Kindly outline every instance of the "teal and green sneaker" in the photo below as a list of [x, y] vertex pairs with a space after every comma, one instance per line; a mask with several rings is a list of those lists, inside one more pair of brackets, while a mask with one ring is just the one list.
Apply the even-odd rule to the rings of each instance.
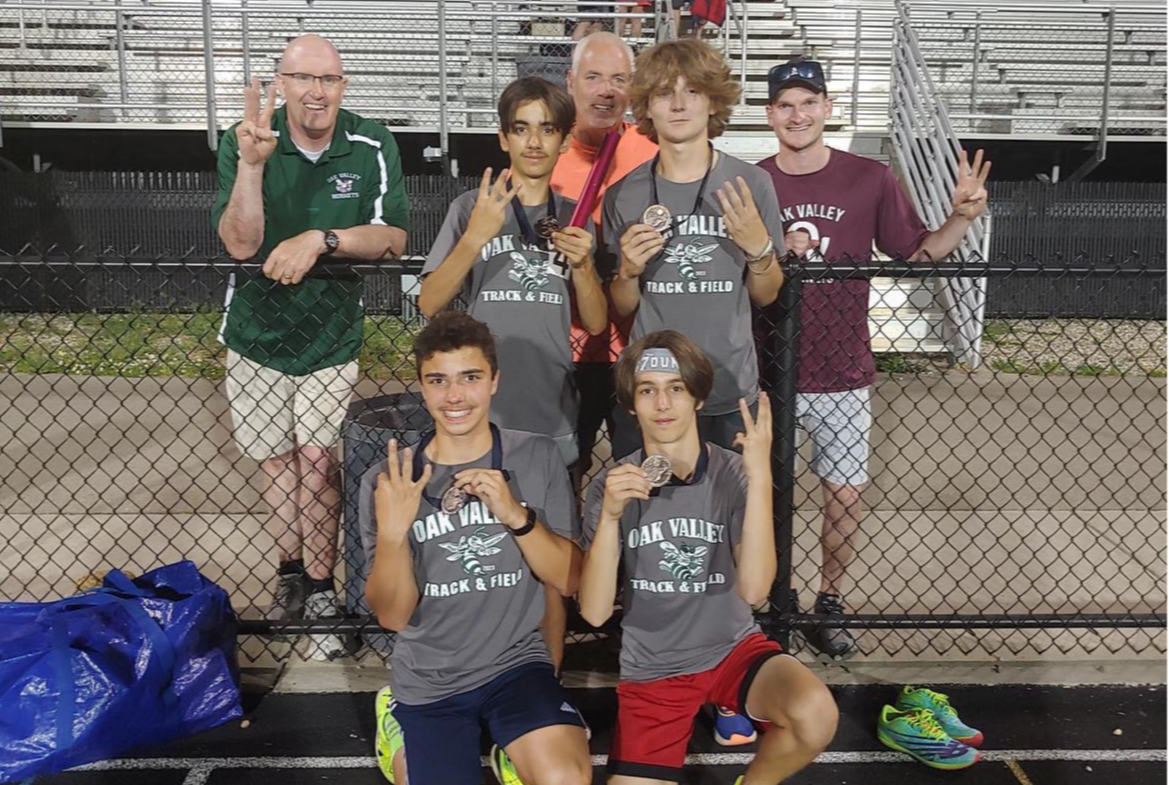
[[945, 770], [963, 769], [973, 765], [980, 759], [980, 752], [948, 736], [929, 709], [919, 708], [901, 711], [892, 706], [885, 705], [882, 710], [878, 724], [877, 735], [879, 740], [888, 747], [907, 754], [929, 767]]
[[984, 739], [982, 732], [963, 723], [956, 712], [951, 706], [946, 695], [924, 688], [905, 686], [899, 695], [895, 705], [897, 709], [903, 711], [915, 708], [925, 708], [931, 710], [939, 723], [948, 736], [971, 747], [980, 747]]
[[379, 768], [384, 776], [390, 783], [394, 783], [393, 762], [395, 757], [404, 744], [402, 729], [392, 713], [395, 704], [390, 687], [387, 686], [378, 691], [375, 701], [376, 729], [375, 752]]

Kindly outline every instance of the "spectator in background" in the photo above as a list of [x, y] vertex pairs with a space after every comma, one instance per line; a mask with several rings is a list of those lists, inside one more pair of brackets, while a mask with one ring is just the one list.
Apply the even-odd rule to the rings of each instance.
[[628, 30], [628, 38], [640, 39], [643, 34], [643, 17], [653, 5], [652, 0], [636, 0], [636, 2], [625, 5], [619, 5], [615, 6], [617, 13], [637, 14], [632, 18], [615, 16], [615, 34], [624, 39]]
[[[576, 44], [567, 78], [568, 91], [575, 104], [575, 121], [567, 150], [560, 158], [552, 175], [552, 189], [567, 199], [578, 201], [605, 135], [615, 129], [621, 136], [614, 159], [603, 182], [592, 216], [597, 232], [597, 248], [604, 249], [605, 245], [600, 226], [602, 198], [607, 188], [653, 157], [658, 146], [624, 119], [629, 106], [629, 93], [634, 59], [632, 49], [613, 33], [595, 33]], [[578, 477], [587, 476], [598, 431], [603, 421], [608, 424], [610, 437], [613, 433], [612, 412], [613, 408], [612, 367], [627, 340], [628, 328], [610, 312], [609, 322], [601, 334], [594, 336], [581, 327], [578, 313], [573, 310], [572, 341], [576, 386], [580, 393], [580, 407], [577, 428], [579, 452]], [[612, 254], [597, 252], [598, 272], [604, 282], [615, 273]]]
[[[573, 41], [578, 41], [592, 34], [606, 31], [606, 23], [601, 16], [580, 17], [576, 22], [570, 36]], [[614, 12], [614, 6], [609, 4], [592, 4], [591, 0], [586, 4], [578, 4], [578, 11], [601, 15]]]
[[[978, 151], [971, 172], [964, 151], [960, 152], [958, 182], [952, 197], [953, 213], [940, 229], [929, 232], [887, 165], [825, 146], [822, 132], [833, 108], [821, 66], [814, 61], [794, 60], [770, 69], [768, 120], [780, 142], [780, 153], [758, 164], [772, 177], [782, 210], [787, 245], [795, 255], [822, 260], [869, 261], [874, 246], [887, 255], [916, 261], [941, 260], [956, 249], [987, 204], [985, 184], [991, 166]], [[842, 616], [845, 572], [854, 555], [863, 512], [861, 494], [868, 477], [867, 466], [872, 418], [869, 388], [876, 377], [867, 319], [870, 288], [867, 280], [805, 280], [800, 315], [799, 368], [797, 384], [797, 418], [812, 440], [812, 470], [821, 480], [824, 509], [821, 539], [822, 574], [814, 612], [831, 616]], [[855, 653], [856, 642], [845, 628], [820, 628], [808, 636], [811, 645], [830, 658], [843, 659]]]
[[[340, 499], [334, 448], [358, 374], [358, 355], [364, 338], [360, 282], [308, 276], [323, 258], [390, 260], [405, 251], [407, 236], [408, 205], [396, 141], [384, 127], [340, 108], [348, 82], [337, 49], [325, 38], [309, 34], [292, 40], [283, 53], [277, 76], [261, 109], [259, 80], [245, 90], [245, 119], [225, 132], [218, 155], [220, 189], [212, 218], [229, 255], [237, 260], [262, 259], [262, 271], [234, 273], [221, 337], [228, 348], [226, 388], [237, 442], [244, 454], [262, 463], [265, 501], [271, 509], [270, 530], [277, 547], [279, 566], [273, 601], [265, 616], [272, 620], [341, 618], [334, 583]], [[338, 635], [316, 636], [311, 654], [320, 660], [343, 655], [346, 644]], [[278, 91], [285, 105], [275, 109]]]

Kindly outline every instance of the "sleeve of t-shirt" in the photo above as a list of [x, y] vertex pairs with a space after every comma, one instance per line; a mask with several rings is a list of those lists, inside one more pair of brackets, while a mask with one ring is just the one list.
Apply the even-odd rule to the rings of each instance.
[[602, 219], [602, 236], [608, 254], [615, 259], [620, 260], [620, 240], [623, 233], [617, 206], [619, 194], [619, 186], [607, 189], [603, 198]]
[[587, 551], [590, 547], [595, 535], [598, 524], [603, 502], [606, 477], [609, 469], [605, 469], [596, 475], [590, 483], [586, 493], [582, 522], [580, 543], [583, 549]]
[[399, 148], [392, 133], [380, 125], [377, 130], [374, 134], [381, 147], [377, 151], [380, 182], [377, 190], [370, 192], [373, 197], [367, 205], [363, 205], [363, 213], [367, 224], [392, 226], [405, 230], [409, 230], [409, 201], [406, 189]]
[[427, 256], [421, 275], [424, 277], [437, 269], [451, 252], [463, 236], [469, 221], [470, 210], [467, 206], [467, 199], [465, 194], [451, 203], [445, 219]]
[[743, 526], [745, 517], [748, 487], [746, 475], [743, 469], [741, 458], [736, 454], [728, 466], [728, 487], [733, 489], [730, 513], [730, 535], [732, 547], [736, 547], [741, 543]]
[[232, 126], [221, 138], [218, 151], [217, 166], [219, 184], [216, 202], [213, 209], [212, 217], [213, 229], [218, 232], [219, 223], [228, 205], [237, 175], [238, 167], [238, 143], [236, 135], [236, 126]]
[[773, 180], [768, 173], [758, 167], [752, 166], [751, 171], [755, 182], [748, 181], [758, 211], [774, 243], [777, 257], [782, 257], [786, 252], [784, 225]]
[[883, 167], [878, 204], [876, 243], [879, 250], [886, 255], [893, 257], [909, 258], [919, 250], [929, 233], [908, 196], [888, 167]]
[[564, 465], [558, 449], [551, 440], [541, 440], [547, 447], [542, 461], [547, 468], [546, 481], [546, 492], [543, 505], [544, 523], [558, 535], [575, 541], [580, 539], [580, 526], [568, 471]]

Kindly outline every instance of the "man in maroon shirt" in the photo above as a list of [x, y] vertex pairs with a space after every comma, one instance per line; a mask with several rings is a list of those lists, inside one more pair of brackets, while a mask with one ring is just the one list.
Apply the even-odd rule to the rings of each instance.
[[[960, 153], [958, 182], [952, 197], [953, 214], [937, 231], [929, 232], [887, 165], [825, 146], [822, 131], [833, 110], [822, 70], [817, 62], [799, 59], [774, 67], [769, 74], [768, 121], [780, 141], [780, 153], [758, 164], [772, 176], [780, 204], [788, 249], [798, 256], [835, 260], [869, 261], [874, 245], [884, 254], [909, 260], [940, 260], [955, 250], [987, 203], [986, 181], [990, 168], [979, 149], [970, 172], [964, 150]], [[862, 516], [861, 493], [866, 480], [872, 418], [869, 389], [876, 376], [867, 321], [869, 286], [868, 280], [805, 281], [801, 308], [797, 416], [813, 442], [812, 470], [821, 479], [824, 513], [821, 539], [822, 571], [815, 612], [828, 615], [843, 615], [842, 588]], [[855, 641], [845, 628], [819, 630], [809, 637], [813, 646], [836, 660], [855, 653]]]

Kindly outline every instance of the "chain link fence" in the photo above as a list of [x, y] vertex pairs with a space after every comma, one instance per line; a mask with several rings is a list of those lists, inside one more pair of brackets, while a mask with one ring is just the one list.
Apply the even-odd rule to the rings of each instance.
[[[941, 304], [906, 298], [902, 287], [923, 277], [990, 278], [1008, 286], [1072, 279], [1084, 290], [1111, 284], [1139, 296], [1165, 289], [1164, 255], [1151, 259], [1117, 259], [1090, 265], [1064, 261], [923, 266], [793, 265], [779, 307], [758, 315], [763, 371], [777, 409], [776, 475], [781, 569], [772, 608], [763, 616], [772, 633], [796, 648], [827, 619], [810, 611], [820, 572], [821, 494], [794, 411], [800, 307], [807, 279], [877, 276], [894, 284], [870, 289], [875, 345], [883, 346], [872, 391], [872, 449], [857, 556], [848, 571], [846, 625], [868, 657], [1083, 657], [1107, 652], [1139, 655], [1165, 652], [1165, 323], [1162, 317], [1102, 318], [1093, 313], [985, 322], [978, 365], [954, 365], [945, 349], [949, 326]], [[235, 444], [224, 386], [226, 351], [217, 340], [228, 279], [241, 266], [220, 257], [25, 252], [0, 255], [0, 386], [7, 404], [0, 414], [0, 599], [41, 601], [68, 594], [113, 566], [136, 574], [187, 557], [228, 590], [242, 621], [242, 652], [252, 662], [271, 663], [295, 654], [311, 656], [322, 633], [366, 634], [358, 656], [382, 657], [387, 645], [360, 606], [361, 551], [354, 538], [353, 478], [380, 456], [388, 435], [415, 440], [426, 423], [417, 413], [410, 343], [421, 323], [414, 304], [419, 263], [327, 266], [320, 273], [360, 279], [365, 295], [364, 337], [357, 388], [342, 437], [341, 554], [336, 573], [349, 617], [342, 621], [265, 622], [276, 569], [271, 506], [263, 496], [259, 465]], [[612, 629], [597, 634], [573, 619], [568, 656], [605, 660], [616, 646]], [[604, 437], [593, 455], [593, 474], [612, 460]]]

